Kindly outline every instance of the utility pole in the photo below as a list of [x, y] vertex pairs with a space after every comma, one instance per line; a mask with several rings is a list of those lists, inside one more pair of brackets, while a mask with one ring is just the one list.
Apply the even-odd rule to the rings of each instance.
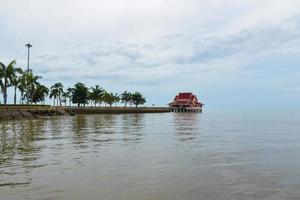
[[29, 67], [29, 62], [30, 52], [30, 48], [33, 46], [29, 43], [25, 45], [28, 49], [28, 53], [27, 64], [27, 70], [29, 73], [30, 68]]

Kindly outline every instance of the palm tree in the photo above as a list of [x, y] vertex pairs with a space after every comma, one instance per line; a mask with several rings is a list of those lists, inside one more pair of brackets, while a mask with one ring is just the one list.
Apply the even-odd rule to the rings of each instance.
[[120, 95], [117, 93], [113, 95], [115, 105], [116, 107], [118, 102], [119, 103], [121, 99]]
[[137, 107], [139, 105], [143, 105], [146, 101], [145, 97], [143, 97], [141, 93], [137, 92], [136, 92], [132, 94], [132, 103]]
[[49, 89], [45, 86], [38, 83], [36, 87], [33, 95], [31, 101], [32, 99], [32, 102], [36, 104], [36, 103], [40, 102], [44, 102], [45, 104], [45, 100], [49, 93]]
[[0, 92], [3, 93], [3, 85], [4, 85], [3, 81], [4, 75], [4, 71], [1, 65], [0, 70]]
[[68, 87], [66, 93], [68, 100], [69, 98], [69, 106], [71, 106], [71, 104], [72, 94], [74, 89], [69, 87], [69, 89]]
[[44, 105], [45, 103], [46, 98], [49, 94], [49, 90], [46, 86], [42, 85], [40, 85], [38, 89], [39, 93], [38, 92], [39, 96], [39, 98], [40, 98], [42, 102], [43, 100]]
[[62, 92], [64, 93], [60, 96], [62, 97], [61, 102], [63, 102], [65, 107], [66, 107], [67, 100], [68, 96], [68, 93], [66, 92]]
[[42, 78], [41, 76], [37, 76], [32, 73], [31, 71], [27, 71], [25, 74], [24, 78], [25, 84], [25, 90], [27, 98], [27, 104], [30, 103], [32, 104], [33, 103], [33, 99], [35, 91], [40, 84], [38, 81], [38, 79]]
[[23, 72], [23, 70], [19, 68], [16, 68], [16, 72], [18, 73], [15, 73], [11, 80], [11, 82], [14, 87], [14, 103], [16, 106], [17, 100], [17, 89], [20, 85], [22, 80]]
[[88, 102], [89, 95], [89, 91], [87, 87], [86, 88], [85, 84], [79, 82], [74, 85], [74, 89], [72, 91], [72, 101], [73, 103], [78, 105], [79, 108], [80, 106], [81, 105], [85, 106]]
[[54, 106], [55, 104], [55, 98], [57, 101], [57, 107], [59, 102], [60, 107], [61, 105], [61, 99], [63, 92], [64, 94], [63, 87], [62, 83], [56, 83], [52, 86], [51, 87], [50, 98], [54, 97]]
[[0, 64], [0, 88], [3, 95], [4, 104], [7, 104], [7, 88], [11, 86], [12, 85], [12, 81], [13, 77], [15, 77], [17, 73], [21, 72], [21, 69], [19, 68], [15, 68], [16, 61], [14, 60], [13, 59], [6, 67], [1, 61]]
[[104, 93], [104, 89], [102, 88], [98, 85], [95, 85], [97, 86], [91, 88], [90, 99], [94, 104], [95, 107], [97, 103], [101, 103], [102, 102], [102, 98]]
[[[58, 99], [59, 92], [56, 88], [52, 88], [51, 86], [51, 89], [49, 97], [51, 100], [53, 97], [53, 104], [55, 107], [55, 100]], [[57, 104], [58, 106], [58, 103]]]
[[124, 107], [126, 107], [127, 103], [130, 103], [132, 94], [129, 92], [126, 91], [122, 93], [121, 96], [121, 102], [124, 103]]
[[18, 87], [17, 85], [19, 92], [20, 90], [20, 102], [22, 105], [25, 99], [25, 95], [24, 94], [26, 91], [26, 80], [25, 76], [26, 78], [26, 73], [23, 73], [22, 76], [19, 77], [19, 82]]
[[116, 94], [105, 92], [103, 97], [103, 101], [108, 104], [109, 104], [109, 105], [111, 108], [114, 103], [118, 103], [120, 100], [119, 96], [120, 95]]

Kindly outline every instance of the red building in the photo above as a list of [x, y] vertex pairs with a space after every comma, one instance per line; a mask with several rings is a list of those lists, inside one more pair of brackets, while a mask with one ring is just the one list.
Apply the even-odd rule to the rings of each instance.
[[174, 101], [168, 104], [172, 112], [202, 112], [202, 108], [204, 104], [198, 101], [197, 96], [192, 93], [179, 93], [179, 94], [175, 96]]

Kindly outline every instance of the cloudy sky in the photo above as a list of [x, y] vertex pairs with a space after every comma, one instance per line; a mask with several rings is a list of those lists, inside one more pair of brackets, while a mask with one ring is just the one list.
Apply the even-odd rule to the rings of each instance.
[[7, 62], [16, 58], [18, 66], [26, 68], [26, 52], [25, 43], [29, 42], [33, 44], [31, 60], [32, 69], [43, 77], [42, 83], [49, 85], [59, 81], [70, 87], [78, 80], [90, 85], [98, 84], [105, 88], [114, 92], [131, 91], [139, 90], [147, 97], [148, 105], [166, 105], [178, 91], [193, 91], [209, 109], [231, 108], [242, 109], [300, 109], [300, 0], [150, 0], [0, 0], [0, 61]]

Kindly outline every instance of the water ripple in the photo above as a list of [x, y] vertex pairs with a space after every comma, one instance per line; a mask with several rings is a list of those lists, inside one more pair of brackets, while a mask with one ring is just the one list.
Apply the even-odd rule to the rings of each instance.
[[80, 115], [69, 117], [53, 117], [29, 120], [0, 122], [0, 188], [1, 198], [8, 200], [13, 199], [70, 199], [120, 199], [124, 200], [185, 199], [243, 199], [247, 200], [260, 199], [300, 199], [300, 182], [297, 178], [300, 174], [300, 134], [299, 120], [294, 119], [263, 120], [242, 116], [238, 117], [189, 113], [167, 113], [161, 114], [88, 115]]

